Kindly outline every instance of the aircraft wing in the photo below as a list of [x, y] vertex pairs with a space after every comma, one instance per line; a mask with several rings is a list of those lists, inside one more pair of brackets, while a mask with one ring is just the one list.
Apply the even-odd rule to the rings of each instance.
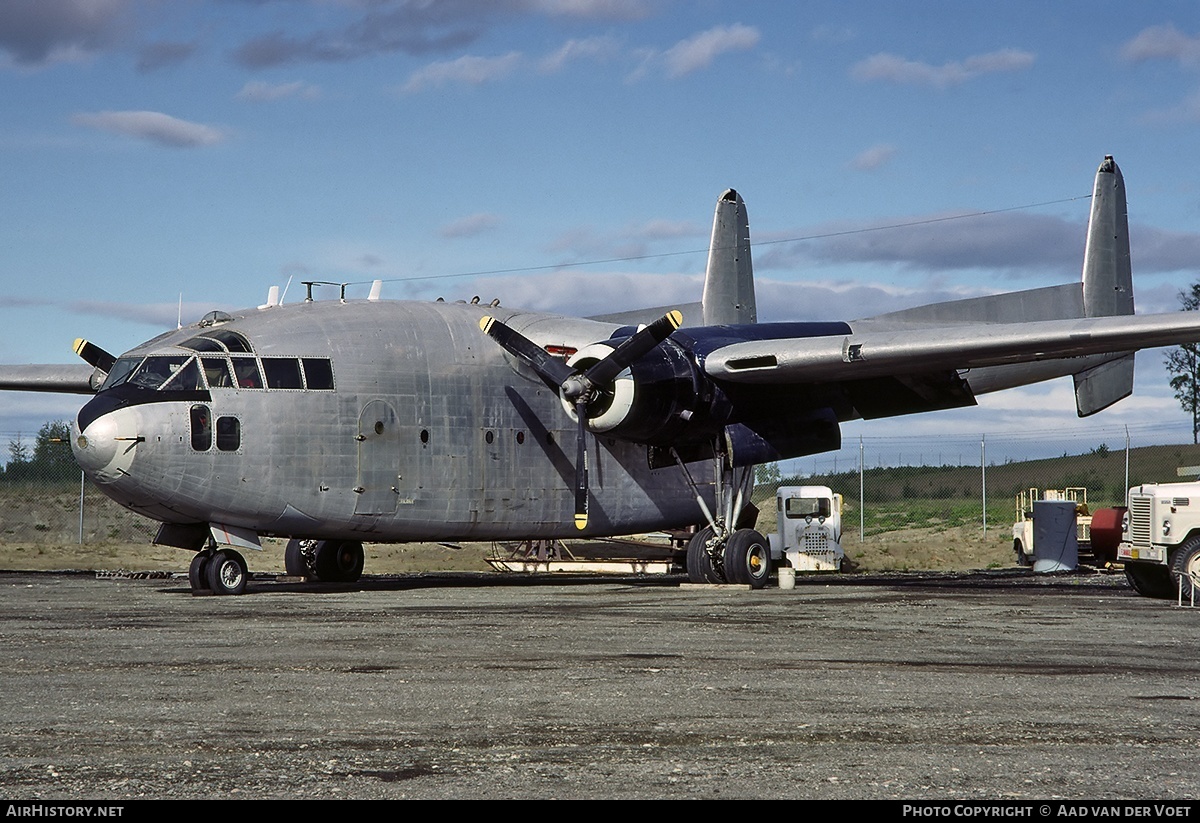
[[947, 369], [969, 369], [1137, 350], [1200, 341], [1200, 311], [1138, 316], [1123, 316], [992, 324], [923, 325], [885, 330], [873, 330], [809, 337], [761, 337], [770, 326], [758, 326], [757, 340], [729, 343], [714, 349], [703, 358], [704, 371], [715, 379], [748, 384], [786, 384], [826, 382], [926, 373]]
[[93, 394], [97, 391], [91, 380], [96, 370], [92, 365], [81, 363], [65, 365], [0, 365], [0, 390], [80, 394]]

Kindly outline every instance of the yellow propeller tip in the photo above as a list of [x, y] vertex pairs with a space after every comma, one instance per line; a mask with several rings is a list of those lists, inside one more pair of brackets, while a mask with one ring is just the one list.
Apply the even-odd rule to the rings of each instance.
[[490, 316], [482, 316], [479, 324], [481, 329], [485, 333], [487, 333], [490, 326], [494, 321], [494, 318]]
[[574, 521], [577, 530], [583, 530], [586, 528], [588, 519], [586, 515], [576, 515]]
[[667, 316], [669, 317], [674, 328], [679, 328], [681, 325], [683, 320], [683, 316], [681, 312], [677, 310], [671, 310]]
[[82, 338], [76, 338], [73, 343], [73, 350], [76, 354], [80, 354], [81, 351], [87, 341]]

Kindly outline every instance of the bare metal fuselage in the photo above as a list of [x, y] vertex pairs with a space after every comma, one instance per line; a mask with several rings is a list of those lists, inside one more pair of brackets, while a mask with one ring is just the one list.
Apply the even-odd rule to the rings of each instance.
[[[108, 496], [135, 511], [168, 523], [217, 523], [265, 534], [381, 541], [551, 538], [579, 534], [572, 525], [575, 428], [556, 392], [478, 331], [485, 307], [460, 303], [365, 302], [345, 303], [328, 300], [253, 310], [220, 325], [249, 339], [258, 361], [322, 356], [333, 363], [334, 389], [217, 387], [205, 383], [201, 392], [152, 391], [114, 402], [118, 389], [102, 391], [79, 413], [76, 456]], [[599, 436], [588, 439], [593, 516], [585, 534], [628, 533], [696, 523], [702, 516], [695, 497], [677, 466], [650, 469], [645, 445]], [[490, 307], [485, 310], [573, 349], [607, 338], [616, 325], [539, 315], [517, 315]], [[125, 355], [196, 355], [179, 344], [197, 335], [195, 326], [166, 334]], [[197, 408], [237, 432], [236, 445], [195, 439]], [[704, 464], [692, 475], [706, 497], [711, 499], [712, 471]], [[98, 453], [89, 441], [115, 440], [119, 448]]]

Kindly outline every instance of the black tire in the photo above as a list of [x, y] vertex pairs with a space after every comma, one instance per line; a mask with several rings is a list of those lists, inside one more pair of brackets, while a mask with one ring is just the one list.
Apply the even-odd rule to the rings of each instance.
[[193, 592], [201, 592], [211, 590], [207, 577], [207, 568], [212, 556], [212, 550], [202, 550], [195, 555], [190, 564], [188, 576], [190, 586]]
[[295, 539], [291, 539], [285, 546], [285, 570], [288, 576], [310, 578], [313, 574], [303, 553], [306, 543], [315, 542]]
[[231, 549], [216, 551], [207, 565], [207, 578], [209, 587], [215, 595], [239, 595], [244, 592], [248, 578], [247, 566], [243, 557], [237, 552]]
[[727, 542], [724, 552], [724, 566], [726, 578], [730, 583], [750, 585], [754, 589], [765, 588], [771, 573], [771, 562], [769, 544], [761, 534], [752, 529], [739, 529], [733, 533]]
[[696, 583], [724, 583], [724, 579], [714, 567], [705, 545], [713, 536], [713, 529], [708, 526], [693, 535], [687, 546], [686, 563], [689, 582]]
[[1177, 591], [1170, 570], [1165, 566], [1132, 562], [1125, 565], [1125, 573], [1130, 586], [1139, 594], [1145, 597], [1156, 599], [1172, 599]]
[[319, 581], [343, 583], [356, 582], [360, 579], [364, 566], [364, 550], [361, 542], [353, 541], [325, 540], [317, 543], [314, 567], [315, 576]]
[[1171, 593], [1167, 596], [1180, 596], [1185, 602], [1200, 598], [1200, 537], [1191, 537], [1173, 552], [1170, 559]]
[[1016, 558], [1017, 565], [1021, 567], [1026, 567], [1031, 565], [1031, 561], [1026, 557], [1020, 540], [1014, 539], [1013, 547]]

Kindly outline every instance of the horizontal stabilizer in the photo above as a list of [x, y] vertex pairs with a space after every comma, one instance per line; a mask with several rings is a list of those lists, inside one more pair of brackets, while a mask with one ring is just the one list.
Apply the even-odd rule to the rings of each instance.
[[1109, 361], [1083, 372], [1074, 375], [1074, 382], [1078, 417], [1085, 417], [1104, 409], [1133, 393], [1134, 365], [1134, 354], [1128, 354], [1118, 359]]

